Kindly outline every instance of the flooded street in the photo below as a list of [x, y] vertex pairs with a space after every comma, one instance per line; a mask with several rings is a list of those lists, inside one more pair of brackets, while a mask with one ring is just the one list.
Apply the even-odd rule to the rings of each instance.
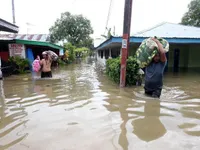
[[158, 150], [162, 149], [167, 150], [200, 150], [200, 95], [199, 91], [200, 87], [200, 77], [198, 73], [184, 73], [176, 75], [169, 73], [165, 75], [164, 88], [160, 101], [146, 97], [143, 93], [143, 87], [134, 87], [121, 89], [104, 75], [98, 71], [97, 67], [94, 61], [89, 61], [78, 64], [71, 65], [58, 69], [54, 69], [53, 79], [41, 79], [35, 75], [26, 75], [9, 77], [0, 82], [0, 150], [8, 149], [11, 150], [105, 150]]

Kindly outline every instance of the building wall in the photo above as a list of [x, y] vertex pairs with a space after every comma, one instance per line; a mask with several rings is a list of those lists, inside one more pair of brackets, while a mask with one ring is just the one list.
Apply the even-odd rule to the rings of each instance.
[[[174, 51], [175, 49], [179, 49], [180, 50], [179, 61], [179, 67], [182, 68], [187, 68], [200, 67], [200, 44], [198, 45], [193, 45], [195, 44], [190, 45], [182, 44], [170, 44], [170, 49], [168, 55], [168, 68], [173, 68], [174, 64]], [[131, 44], [129, 48], [129, 56], [133, 56], [134, 55], [136, 51], [139, 46], [139, 44]], [[117, 48], [112, 48], [112, 58], [119, 56], [121, 47], [115, 47]], [[97, 60], [105, 64], [106, 60], [106, 58], [101, 58], [101, 56], [99, 56], [98, 55]], [[106, 49], [106, 50], [110, 51], [107, 49]]]
[[180, 45], [181, 44], [177, 45], [177, 44], [172, 45], [171, 43], [169, 52], [168, 56], [169, 54], [168, 61], [168, 67], [172, 68], [174, 64], [174, 51], [175, 49], [179, 49], [180, 50], [179, 61], [179, 67], [182, 68], [186, 68], [188, 67], [189, 53], [189, 45], [182, 45], [184, 44]]
[[4, 42], [5, 43], [0, 43], [0, 56], [2, 60], [7, 61], [8, 61], [9, 56], [8, 45], [8, 44]]
[[9, 53], [7, 52], [0, 52], [0, 56], [2, 60], [7, 61], [8, 61], [9, 57]]
[[129, 50], [129, 56], [134, 56], [136, 52], [137, 48], [138, 50], [139, 44], [132, 44], [134, 45], [130, 45]]
[[[170, 49], [168, 55], [169, 56], [168, 59], [168, 67], [171, 68], [173, 67], [174, 63], [174, 49], [180, 49], [179, 67], [184, 68], [186, 68], [188, 65], [189, 49], [189, 45], [179, 45], [173, 44], [175, 45], [170, 45]], [[139, 44], [133, 44], [132, 46], [131, 44], [129, 51], [129, 55], [132, 56], [134, 55], [139, 46]]]
[[200, 45], [196, 44], [187, 45], [183, 44], [179, 45], [170, 45], [169, 57], [168, 62], [169, 62], [169, 66], [167, 67], [173, 67], [174, 63], [174, 51], [176, 48], [180, 49], [179, 67], [182, 68], [196, 68], [200, 67]]
[[104, 55], [103, 57], [104, 53], [104, 50], [98, 50], [100, 51], [96, 52], [96, 57], [98, 62], [102, 65], [106, 65], [106, 60]]
[[200, 43], [199, 45], [195, 44], [197, 45], [190, 45], [189, 50], [190, 50], [189, 53], [189, 58], [188, 67], [192, 68], [196, 68], [200, 67]]

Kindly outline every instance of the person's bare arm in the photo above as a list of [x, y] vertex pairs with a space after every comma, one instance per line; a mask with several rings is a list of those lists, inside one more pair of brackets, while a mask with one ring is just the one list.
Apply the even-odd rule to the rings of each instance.
[[51, 63], [52, 61], [51, 54], [48, 50], [47, 52], [48, 56], [48, 59]]
[[165, 52], [162, 45], [159, 41], [160, 40], [158, 40], [154, 38], [152, 38], [153, 42], [154, 40], [158, 46], [158, 49], [160, 54], [160, 58], [161, 62], [166, 62], [167, 60], [165, 53]]
[[40, 60], [40, 64], [42, 67], [43, 63], [43, 60], [44, 59]]

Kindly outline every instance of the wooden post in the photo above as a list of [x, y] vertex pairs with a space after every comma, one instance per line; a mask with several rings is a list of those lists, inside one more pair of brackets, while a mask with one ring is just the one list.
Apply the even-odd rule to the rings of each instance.
[[124, 22], [123, 33], [122, 46], [121, 59], [121, 63], [120, 80], [120, 87], [125, 87], [126, 75], [126, 62], [128, 55], [129, 46], [130, 32], [131, 21], [132, 7], [132, 0], [125, 0], [124, 13]]
[[15, 24], [16, 23], [15, 18], [15, 9], [14, 0], [12, 0], [12, 10], [13, 20], [13, 24]]

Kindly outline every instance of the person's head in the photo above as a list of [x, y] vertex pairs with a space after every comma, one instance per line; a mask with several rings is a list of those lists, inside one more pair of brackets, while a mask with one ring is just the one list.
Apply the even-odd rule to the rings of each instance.
[[38, 54], [36, 59], [39, 60], [40, 60], [40, 56]]
[[47, 58], [47, 53], [45, 52], [42, 53], [43, 58]]
[[153, 61], [157, 63], [158, 62], [160, 61], [160, 54], [158, 53], [154, 56]]

